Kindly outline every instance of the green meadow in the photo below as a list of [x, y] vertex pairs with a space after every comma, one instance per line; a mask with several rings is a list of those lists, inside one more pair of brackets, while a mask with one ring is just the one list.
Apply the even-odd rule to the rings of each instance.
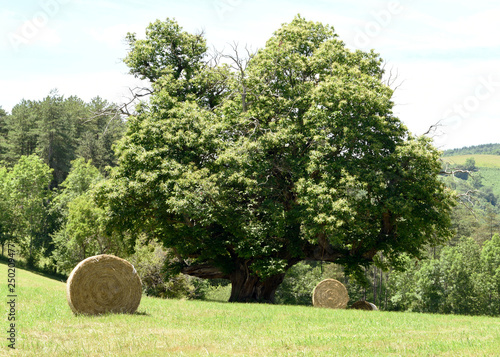
[[467, 155], [461, 155], [442, 157], [443, 161], [455, 165], [464, 165], [468, 158], [474, 158], [476, 167], [483, 168], [495, 168], [500, 169], [500, 155], [475, 154], [471, 154]]
[[[66, 302], [65, 283], [17, 268], [16, 275], [16, 351], [7, 347], [8, 307], [4, 303], [2, 345], [0, 355], [5, 356], [367, 356], [498, 356], [500, 352], [500, 318], [368, 311], [319, 309], [311, 307], [255, 304], [246, 304], [185, 300], [165, 300], [143, 296], [137, 313], [132, 315], [74, 316]], [[0, 265], [0, 276], [7, 282], [7, 266], [3, 261]], [[6, 284], [2, 282], [0, 294], [6, 299], [8, 294]]]

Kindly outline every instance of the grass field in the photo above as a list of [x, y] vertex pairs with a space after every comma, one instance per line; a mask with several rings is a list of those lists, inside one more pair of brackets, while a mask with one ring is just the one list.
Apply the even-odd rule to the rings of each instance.
[[444, 162], [447, 162], [451, 164], [463, 165], [468, 158], [474, 158], [476, 167], [483, 168], [500, 168], [500, 155], [487, 155], [475, 154], [473, 155], [461, 155], [445, 157], [442, 158]]
[[[17, 335], [16, 350], [7, 349], [7, 307], [4, 303], [2, 344], [0, 355], [7, 356], [500, 356], [500, 319], [484, 317], [446, 316], [423, 314], [320, 309], [311, 307], [221, 303], [200, 301], [166, 300], [143, 297], [136, 315], [107, 315], [95, 317], [74, 316], [65, 300], [65, 283], [18, 269], [16, 276], [16, 331]], [[7, 282], [7, 269], [5, 263], [0, 263], [0, 278]], [[7, 300], [6, 284], [2, 283], [0, 294]]]

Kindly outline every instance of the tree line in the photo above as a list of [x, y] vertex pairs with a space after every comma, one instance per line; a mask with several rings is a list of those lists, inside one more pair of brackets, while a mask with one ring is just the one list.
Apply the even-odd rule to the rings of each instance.
[[[56, 205], [68, 191], [63, 183], [69, 175], [74, 162], [92, 162], [93, 168], [102, 176], [106, 176], [106, 168], [115, 165], [116, 160], [112, 147], [113, 143], [123, 135], [126, 125], [123, 119], [115, 114], [114, 105], [97, 97], [87, 103], [77, 97], [65, 98], [53, 90], [47, 97], [40, 101], [23, 100], [12, 108], [12, 114], [0, 109], [0, 193], [1, 197], [0, 240], [3, 246], [7, 240], [15, 241], [30, 265], [35, 265], [43, 256], [50, 257], [56, 246], [53, 236], [64, 224], [66, 206]], [[83, 191], [83, 181], [76, 184]], [[53, 265], [49, 260], [46, 264]]]
[[10, 114], [0, 109], [0, 162], [3, 166], [12, 167], [23, 156], [38, 155], [52, 170], [51, 188], [56, 188], [63, 182], [69, 172], [72, 160], [81, 157], [92, 161], [103, 174], [107, 166], [113, 166], [116, 161], [111, 145], [124, 134], [125, 124], [122, 118], [115, 114], [114, 105], [98, 97], [87, 103], [75, 96], [64, 98], [54, 90], [41, 101], [23, 100], [14, 106]]
[[485, 144], [465, 147], [445, 150], [443, 153], [443, 156], [448, 157], [448, 156], [463, 155], [483, 154], [490, 155], [500, 155], [500, 144]]

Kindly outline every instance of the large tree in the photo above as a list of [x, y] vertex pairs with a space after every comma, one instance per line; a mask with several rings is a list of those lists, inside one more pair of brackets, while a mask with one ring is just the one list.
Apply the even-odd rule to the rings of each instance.
[[245, 60], [237, 52], [224, 57], [234, 62], [228, 64], [208, 56], [203, 36], [186, 34], [174, 20], [158, 21], [148, 27], [145, 40], [129, 35], [130, 52], [125, 60], [134, 75], [151, 81], [153, 90], [149, 102], [139, 106], [137, 115], [129, 120], [128, 132], [118, 146], [119, 165], [101, 192], [102, 202], [108, 205], [110, 221], [117, 229], [131, 233], [145, 232], [158, 238], [176, 253], [181, 272], [204, 278], [227, 278], [232, 282], [231, 301], [271, 301], [288, 268], [305, 259], [340, 263], [351, 273], [359, 272], [383, 254], [385, 262], [397, 267], [402, 253], [419, 256], [424, 245], [441, 243], [449, 237], [449, 214], [454, 198], [437, 177], [440, 170], [439, 153], [425, 138], [414, 138], [392, 112], [392, 90], [383, 83], [382, 59], [373, 52], [351, 51], [337, 37], [332, 27], [307, 21], [298, 15], [291, 23], [283, 25], [256, 54]]

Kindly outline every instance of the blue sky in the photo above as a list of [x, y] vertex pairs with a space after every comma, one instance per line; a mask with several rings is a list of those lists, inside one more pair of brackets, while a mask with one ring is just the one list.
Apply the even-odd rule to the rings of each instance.
[[41, 100], [54, 88], [65, 96], [76, 95], [87, 101], [98, 95], [115, 103], [126, 99], [129, 87], [134, 87], [137, 83], [121, 60], [126, 55], [127, 47], [123, 39], [128, 31], [141, 35], [148, 24], [157, 19], [174, 18], [189, 32], [204, 30], [209, 45], [220, 49], [229, 48], [228, 43], [237, 42], [255, 49], [262, 47], [275, 30], [299, 13], [307, 19], [332, 25], [349, 48], [367, 50], [374, 48], [387, 62], [386, 68], [396, 74], [395, 112], [413, 133], [422, 134], [433, 124], [442, 123], [435, 137], [435, 144], [442, 149], [496, 142], [500, 142], [500, 6], [497, 0], [455, 1], [399, 0], [394, 1], [352, 0], [267, 1], [261, 0], [193, 0], [189, 1], [155, 0], [25, 0], [21, 1], [3, 1], [0, 6], [0, 106], [8, 111], [23, 99]]

